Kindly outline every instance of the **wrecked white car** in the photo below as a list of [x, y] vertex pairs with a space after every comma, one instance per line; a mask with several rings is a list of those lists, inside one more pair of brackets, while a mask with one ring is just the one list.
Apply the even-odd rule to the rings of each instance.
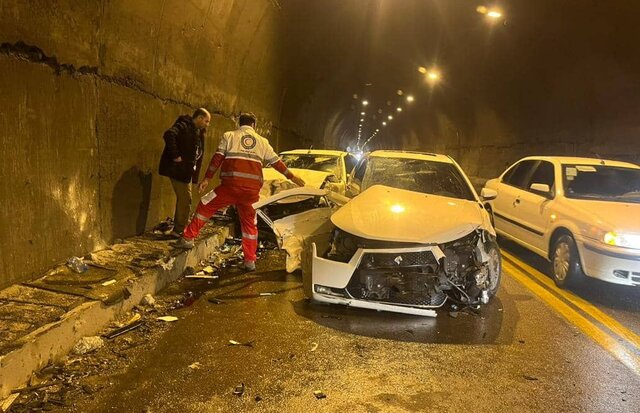
[[287, 252], [286, 263], [286, 268], [289, 273], [300, 269], [303, 249], [308, 239], [330, 239], [333, 228], [330, 218], [337, 208], [349, 200], [339, 195], [326, 190], [306, 187], [282, 191], [254, 204], [258, 218], [259, 235], [261, 242], [276, 245]]
[[[347, 152], [331, 150], [308, 149], [310, 150], [293, 150], [280, 153], [280, 157], [290, 170], [306, 182], [306, 186], [318, 189], [326, 189], [344, 195], [348, 174], [357, 162], [356, 158]], [[283, 190], [292, 189], [296, 186], [273, 168], [264, 168], [263, 173], [264, 180], [260, 195], [262, 200]]]
[[[331, 223], [336, 227], [327, 243], [320, 238], [310, 244], [311, 276], [303, 275], [306, 294], [315, 301], [419, 315], [436, 316], [436, 310], [448, 300], [474, 307], [488, 302], [498, 289], [501, 273], [501, 257], [489, 216], [467, 177], [453, 159], [442, 155], [403, 152], [375, 151], [364, 157], [354, 170], [347, 186], [347, 193], [355, 197], [331, 216]], [[486, 200], [495, 194], [485, 193]]]

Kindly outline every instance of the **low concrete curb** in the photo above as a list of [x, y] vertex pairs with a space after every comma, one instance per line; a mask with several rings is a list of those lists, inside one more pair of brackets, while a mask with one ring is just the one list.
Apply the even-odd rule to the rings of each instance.
[[229, 233], [229, 229], [223, 226], [214, 234], [197, 243], [195, 247], [176, 256], [173, 265], [169, 270], [158, 267], [147, 271], [136, 279], [129, 287], [131, 296], [113, 305], [106, 305], [100, 301], [92, 301], [82, 304], [66, 313], [60, 320], [43, 326], [16, 341], [17, 348], [0, 358], [0, 400], [9, 396], [12, 390], [26, 386], [33, 373], [40, 370], [48, 364], [65, 356], [82, 337], [95, 335], [120, 315], [130, 310], [141, 301], [146, 294], [155, 294], [182, 275], [186, 266], [196, 267], [201, 260], [209, 258], [225, 241]]

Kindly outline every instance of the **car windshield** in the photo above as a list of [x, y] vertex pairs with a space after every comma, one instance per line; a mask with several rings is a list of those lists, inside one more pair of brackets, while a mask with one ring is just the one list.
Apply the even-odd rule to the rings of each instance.
[[362, 190], [377, 184], [418, 192], [468, 200], [475, 200], [472, 191], [459, 171], [453, 164], [415, 159], [408, 159], [372, 157], [369, 161], [363, 180]]
[[566, 198], [591, 199], [595, 199], [607, 201], [626, 202], [640, 203], [640, 169], [627, 168], [602, 165], [591, 165], [565, 164], [563, 167], [563, 179]]
[[288, 168], [292, 168], [305, 169], [326, 172], [336, 175], [338, 175], [338, 157], [336, 156], [311, 154], [284, 154], [280, 157]]

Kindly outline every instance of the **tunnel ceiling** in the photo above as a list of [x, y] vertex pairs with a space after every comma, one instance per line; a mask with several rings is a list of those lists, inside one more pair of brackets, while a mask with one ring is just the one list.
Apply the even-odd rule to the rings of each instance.
[[[287, 29], [284, 45], [293, 61], [288, 71], [285, 110], [301, 132], [318, 143], [336, 147], [352, 146], [356, 140], [361, 109], [367, 109], [361, 139], [366, 140], [376, 128], [381, 130], [368, 147], [403, 147], [428, 148], [440, 139], [451, 139], [452, 134], [463, 140], [491, 139], [491, 134], [502, 134], [514, 141], [540, 139], [544, 136], [562, 136], [568, 139], [588, 139], [597, 125], [601, 134], [622, 126], [635, 129], [635, 114], [638, 108], [640, 62], [637, 22], [640, 6], [631, 1], [600, 2], [596, 1], [519, 0], [483, 4], [500, 7], [504, 17], [493, 21], [476, 9], [484, 3], [464, 0], [289, 0], [281, 3]], [[442, 80], [432, 87], [418, 71], [419, 66], [439, 68]], [[386, 128], [381, 126], [382, 119], [390, 114], [395, 117]], [[413, 95], [416, 101], [409, 106], [404, 99], [407, 94]], [[362, 98], [371, 102], [367, 108], [361, 107]], [[488, 126], [487, 118], [494, 118], [494, 126]], [[395, 107], [403, 106], [403, 113], [397, 114]], [[398, 96], [396, 90], [403, 90], [405, 96]]]

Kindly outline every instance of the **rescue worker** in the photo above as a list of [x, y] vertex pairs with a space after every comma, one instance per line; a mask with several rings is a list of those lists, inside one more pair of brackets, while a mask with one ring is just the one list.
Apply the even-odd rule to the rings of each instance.
[[258, 241], [256, 214], [252, 204], [259, 200], [259, 194], [263, 181], [262, 171], [263, 165], [270, 165], [300, 187], [306, 183], [300, 178], [291, 173], [270, 145], [267, 139], [255, 132], [256, 116], [250, 113], [242, 113], [239, 119], [239, 129], [224, 133], [217, 150], [212, 159], [204, 179], [199, 186], [200, 193], [204, 193], [216, 171], [220, 168], [221, 184], [202, 197], [195, 214], [185, 231], [183, 237], [171, 244], [176, 248], [191, 249], [194, 245], [194, 241], [205, 224], [219, 209], [232, 205], [236, 206], [240, 219], [245, 270], [254, 271]]
[[195, 110], [192, 116], [186, 115], [180, 116], [168, 130], [164, 133], [165, 147], [161, 157], [159, 168], [159, 174], [170, 178], [173, 189], [176, 195], [176, 204], [174, 216], [174, 226], [170, 236], [180, 239], [188, 221], [191, 209], [192, 194], [191, 189], [191, 183], [197, 183], [202, 162], [202, 156], [204, 152], [204, 135], [211, 119], [210, 113], [204, 107]]

